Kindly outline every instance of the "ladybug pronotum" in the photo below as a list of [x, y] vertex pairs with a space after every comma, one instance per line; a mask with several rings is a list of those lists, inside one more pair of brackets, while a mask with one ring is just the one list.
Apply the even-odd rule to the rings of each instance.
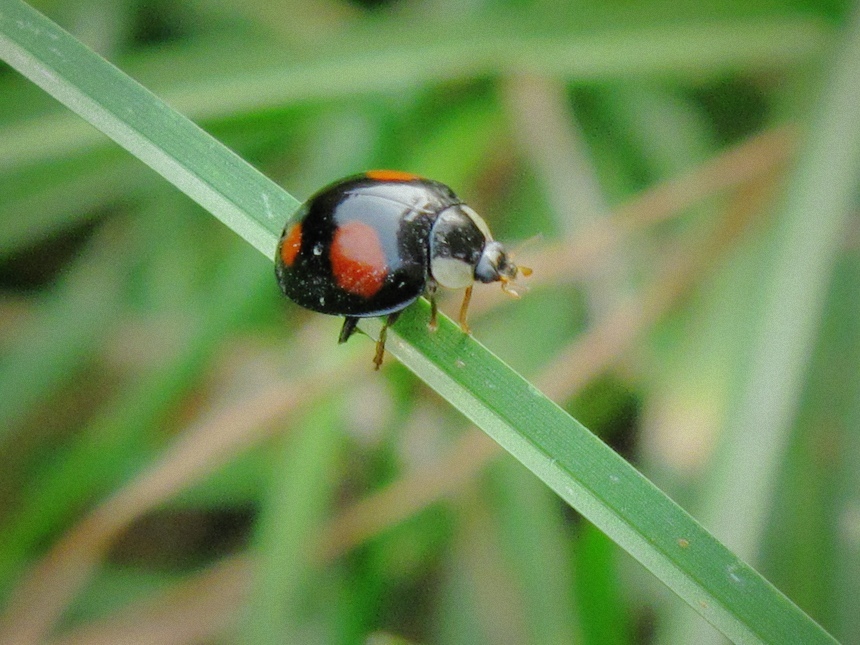
[[400, 171], [372, 171], [340, 180], [311, 196], [285, 227], [278, 244], [275, 265], [277, 279], [283, 293], [301, 307], [345, 318], [338, 342], [343, 343], [354, 333], [359, 318], [385, 316], [373, 360], [377, 370], [381, 366], [387, 329], [403, 309], [425, 293], [431, 302], [430, 328], [435, 330], [437, 313], [435, 294], [437, 287], [466, 288], [458, 322], [467, 333], [466, 314], [474, 282], [501, 282], [503, 290], [516, 295], [510, 285], [520, 272], [527, 274], [529, 270], [515, 266], [501, 243], [494, 241], [484, 220], [443, 184]]

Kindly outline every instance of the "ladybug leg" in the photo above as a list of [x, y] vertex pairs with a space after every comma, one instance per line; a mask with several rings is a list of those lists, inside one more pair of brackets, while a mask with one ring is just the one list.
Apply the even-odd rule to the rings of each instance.
[[373, 362], [375, 366], [375, 370], [378, 370], [383, 362], [384, 350], [388, 327], [392, 325], [397, 319], [400, 313], [399, 311], [388, 315], [385, 320], [380, 331], [378, 340], [376, 346], [376, 350]]
[[467, 313], [472, 294], [473, 287], [471, 286], [466, 288], [463, 301], [460, 308], [459, 319], [460, 327], [464, 333], [470, 333], [470, 329], [467, 323]]
[[438, 311], [436, 299], [437, 284], [434, 280], [430, 280], [427, 285], [426, 291], [431, 307], [431, 313], [430, 320], [428, 324], [428, 327], [431, 332], [435, 332], [438, 326], [437, 319]]
[[346, 316], [338, 340], [339, 344], [345, 343], [356, 330], [356, 326], [359, 320], [357, 317], [352, 317]]

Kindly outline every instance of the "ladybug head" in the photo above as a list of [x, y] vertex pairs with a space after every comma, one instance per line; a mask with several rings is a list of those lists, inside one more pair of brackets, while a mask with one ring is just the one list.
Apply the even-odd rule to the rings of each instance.
[[531, 275], [531, 270], [526, 267], [519, 267], [512, 260], [503, 245], [499, 241], [490, 240], [486, 244], [475, 268], [475, 278], [483, 283], [501, 281], [503, 291], [513, 296], [519, 296], [519, 292], [514, 283], [519, 274], [526, 276]]
[[485, 245], [479, 260], [475, 268], [475, 278], [484, 284], [498, 281], [504, 282], [514, 280], [518, 272], [518, 268], [509, 258], [504, 246], [498, 241], [490, 240]]

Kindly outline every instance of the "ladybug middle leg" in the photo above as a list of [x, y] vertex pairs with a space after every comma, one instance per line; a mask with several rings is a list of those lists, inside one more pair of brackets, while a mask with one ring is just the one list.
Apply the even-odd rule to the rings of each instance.
[[426, 288], [426, 294], [430, 302], [431, 310], [430, 320], [428, 324], [428, 327], [431, 332], [436, 332], [438, 325], [437, 321], [438, 309], [436, 299], [437, 284], [435, 280], [429, 279]]

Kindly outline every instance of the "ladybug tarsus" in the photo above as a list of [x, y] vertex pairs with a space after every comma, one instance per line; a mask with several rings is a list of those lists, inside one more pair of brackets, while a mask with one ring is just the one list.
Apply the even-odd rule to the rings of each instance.
[[401, 311], [422, 295], [429, 297], [431, 308], [429, 328], [434, 331], [437, 325], [436, 286], [466, 290], [458, 319], [463, 332], [469, 332], [466, 316], [474, 282], [501, 282], [504, 290], [514, 292], [511, 284], [521, 272], [508, 256], [503, 245], [494, 240], [484, 220], [443, 184], [400, 171], [372, 171], [333, 183], [308, 199], [285, 227], [275, 258], [276, 275], [282, 292], [299, 305], [314, 311], [345, 317], [338, 341], [343, 344], [353, 335], [359, 318], [385, 316], [373, 361], [377, 369], [381, 366], [387, 329]]

